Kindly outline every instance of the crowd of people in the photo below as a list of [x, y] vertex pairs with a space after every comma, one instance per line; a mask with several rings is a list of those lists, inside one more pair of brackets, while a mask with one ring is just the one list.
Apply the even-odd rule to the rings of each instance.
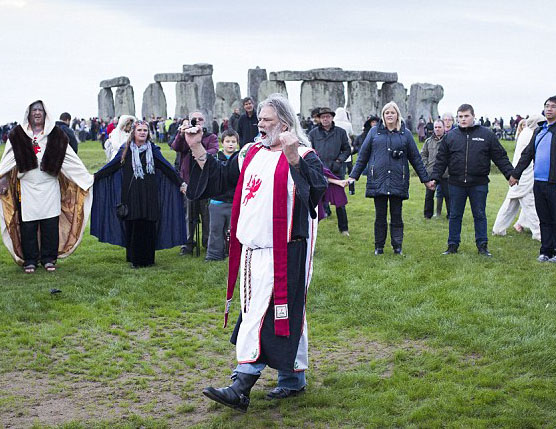
[[[556, 96], [546, 99], [542, 114], [509, 121], [518, 141], [512, 164], [496, 132], [476, 119], [473, 105], [460, 104], [455, 117], [449, 112], [428, 123], [421, 117], [416, 125], [417, 137], [424, 143], [420, 152], [413, 136], [411, 118], [404, 119], [395, 101], [385, 104], [379, 115], [369, 115], [361, 133], [355, 134], [345, 108], [314, 107], [310, 121], [301, 120], [286, 97], [274, 93], [257, 106], [250, 97], [242, 100], [243, 114], [237, 109], [221, 124], [208, 124], [203, 112], [193, 111], [184, 119], [159, 118], [139, 119], [125, 114], [107, 124], [94, 118], [88, 123], [63, 112], [57, 122], [41, 99], [28, 104], [21, 125], [13, 123], [1, 128], [6, 146], [0, 162], [0, 223], [4, 244], [25, 273], [33, 274], [40, 264], [49, 272], [56, 271], [57, 259], [70, 255], [78, 246], [90, 216], [90, 232], [102, 242], [126, 247], [126, 259], [134, 269], [154, 265], [156, 250], [180, 246], [180, 255], [190, 255], [205, 246], [207, 262], [229, 259], [225, 321], [239, 275], [241, 311], [232, 335], [238, 364], [232, 375], [233, 384], [224, 388], [208, 387], [202, 392], [212, 400], [244, 412], [249, 406], [249, 392], [267, 365], [278, 370], [278, 386], [267, 394], [267, 399], [282, 399], [303, 392], [308, 359], [305, 300], [313, 268], [313, 257], [318, 221], [332, 215], [330, 204], [335, 206], [339, 234], [349, 237], [346, 188], [366, 174], [365, 196], [374, 200], [374, 255], [384, 255], [390, 215], [390, 241], [394, 255], [402, 255], [404, 232], [402, 202], [409, 198], [410, 164], [425, 188], [423, 217], [440, 217], [445, 200], [449, 227], [446, 255], [458, 253], [464, 211], [468, 198], [474, 219], [475, 243], [479, 254], [489, 258], [486, 205], [492, 161], [498, 168], [510, 186], [491, 233], [504, 236], [521, 209], [515, 230], [529, 229], [541, 243], [538, 262], [556, 262]], [[78, 156], [78, 141], [100, 139], [106, 155], [106, 165], [92, 176]], [[155, 142], [166, 142], [177, 155], [173, 164], [165, 159]]]

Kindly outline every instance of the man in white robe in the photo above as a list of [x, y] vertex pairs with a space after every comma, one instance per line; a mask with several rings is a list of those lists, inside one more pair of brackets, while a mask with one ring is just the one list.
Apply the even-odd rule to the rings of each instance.
[[188, 197], [192, 199], [207, 198], [235, 187], [231, 226], [230, 253], [226, 316], [231, 302], [234, 287], [240, 267], [240, 288], [241, 310], [232, 338], [236, 348], [237, 366], [232, 376], [233, 382], [231, 386], [219, 389], [208, 387], [203, 392], [208, 398], [245, 413], [249, 404], [249, 393], [265, 367], [269, 366], [278, 370], [278, 386], [267, 394], [267, 399], [283, 399], [303, 391], [306, 383], [305, 370], [308, 366], [307, 326], [305, 316], [305, 299], [312, 272], [312, 259], [316, 235], [316, 206], [328, 186], [321, 163], [302, 130], [296, 115], [288, 100], [280, 94], [274, 94], [258, 105], [258, 127], [261, 139], [253, 144], [247, 144], [224, 164], [207, 154], [201, 143], [202, 133], [198, 127], [187, 128], [185, 135], [196, 162], [191, 172]]
[[57, 258], [69, 255], [79, 244], [89, 216], [92, 199], [92, 194], [88, 192], [93, 183], [93, 176], [89, 174], [81, 160], [68, 144], [68, 139], [65, 133], [55, 125], [55, 120], [42, 101], [38, 100], [28, 105], [22, 124], [11, 131], [4, 152], [0, 161], [0, 176], [4, 184], [0, 190], [0, 226], [4, 243], [18, 264], [22, 264], [26, 273], [33, 273], [39, 262], [49, 271], [54, 271]]

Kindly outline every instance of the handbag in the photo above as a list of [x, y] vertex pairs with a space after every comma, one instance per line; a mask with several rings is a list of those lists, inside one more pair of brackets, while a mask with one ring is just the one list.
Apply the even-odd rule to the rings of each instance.
[[[125, 220], [129, 214], [129, 209], [128, 205], [122, 202], [120, 202], [120, 203], [116, 205], [116, 213], [117, 217], [121, 220]], [[128, 196], [130, 190], [133, 179], [133, 176], [130, 180], [130, 183], [128, 189]]]
[[121, 220], [125, 220], [126, 219], [129, 213], [129, 209], [127, 204], [123, 203], [119, 203], [116, 207], [116, 213], [117, 217]]

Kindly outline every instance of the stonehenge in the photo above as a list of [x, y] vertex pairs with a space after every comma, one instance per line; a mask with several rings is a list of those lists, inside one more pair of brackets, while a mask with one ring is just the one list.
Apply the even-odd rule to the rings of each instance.
[[[256, 104], [273, 93], [288, 95], [287, 81], [301, 81], [300, 106], [300, 113], [302, 117], [310, 116], [310, 111], [316, 107], [328, 107], [332, 109], [344, 106], [350, 114], [354, 130], [358, 134], [370, 113], [379, 115], [383, 106], [390, 101], [395, 101], [399, 107], [403, 118], [407, 118], [410, 113], [415, 120], [422, 116], [426, 119], [438, 117], [438, 104], [444, 93], [442, 86], [428, 83], [413, 83], [408, 91], [398, 79], [398, 73], [392, 72], [357, 70], [346, 70], [337, 67], [321, 68], [299, 71], [294, 70], [272, 71], [267, 74], [267, 70], [258, 66], [247, 71], [247, 95], [253, 98]], [[219, 122], [229, 117], [234, 108], [241, 107], [242, 96], [238, 82], [213, 82], [213, 65], [204, 63], [183, 65], [181, 72], [160, 73], [154, 74], [154, 82], [149, 84], [143, 93], [142, 116], [147, 118], [168, 116], [166, 97], [161, 82], [175, 82], [176, 98], [175, 117], [184, 117], [195, 110], [203, 111], [209, 124], [214, 119]], [[135, 114], [134, 93], [128, 77], [121, 76], [99, 82], [101, 89], [98, 95], [99, 118], [106, 119], [123, 114]]]

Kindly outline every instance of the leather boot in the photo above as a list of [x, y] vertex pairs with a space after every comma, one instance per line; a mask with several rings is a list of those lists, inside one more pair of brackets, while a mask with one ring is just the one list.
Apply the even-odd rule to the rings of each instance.
[[391, 222], [390, 227], [390, 232], [391, 244], [395, 252], [398, 248], [399, 250], [400, 251], [394, 253], [401, 253], [401, 249], [403, 242], [403, 235], [404, 225], [403, 223], [397, 224], [392, 224]]
[[246, 412], [250, 402], [249, 396], [251, 389], [258, 379], [260, 375], [254, 375], [238, 372], [231, 386], [223, 388], [218, 388], [208, 387], [204, 389], [202, 393], [209, 398], [219, 403], [242, 412]]

